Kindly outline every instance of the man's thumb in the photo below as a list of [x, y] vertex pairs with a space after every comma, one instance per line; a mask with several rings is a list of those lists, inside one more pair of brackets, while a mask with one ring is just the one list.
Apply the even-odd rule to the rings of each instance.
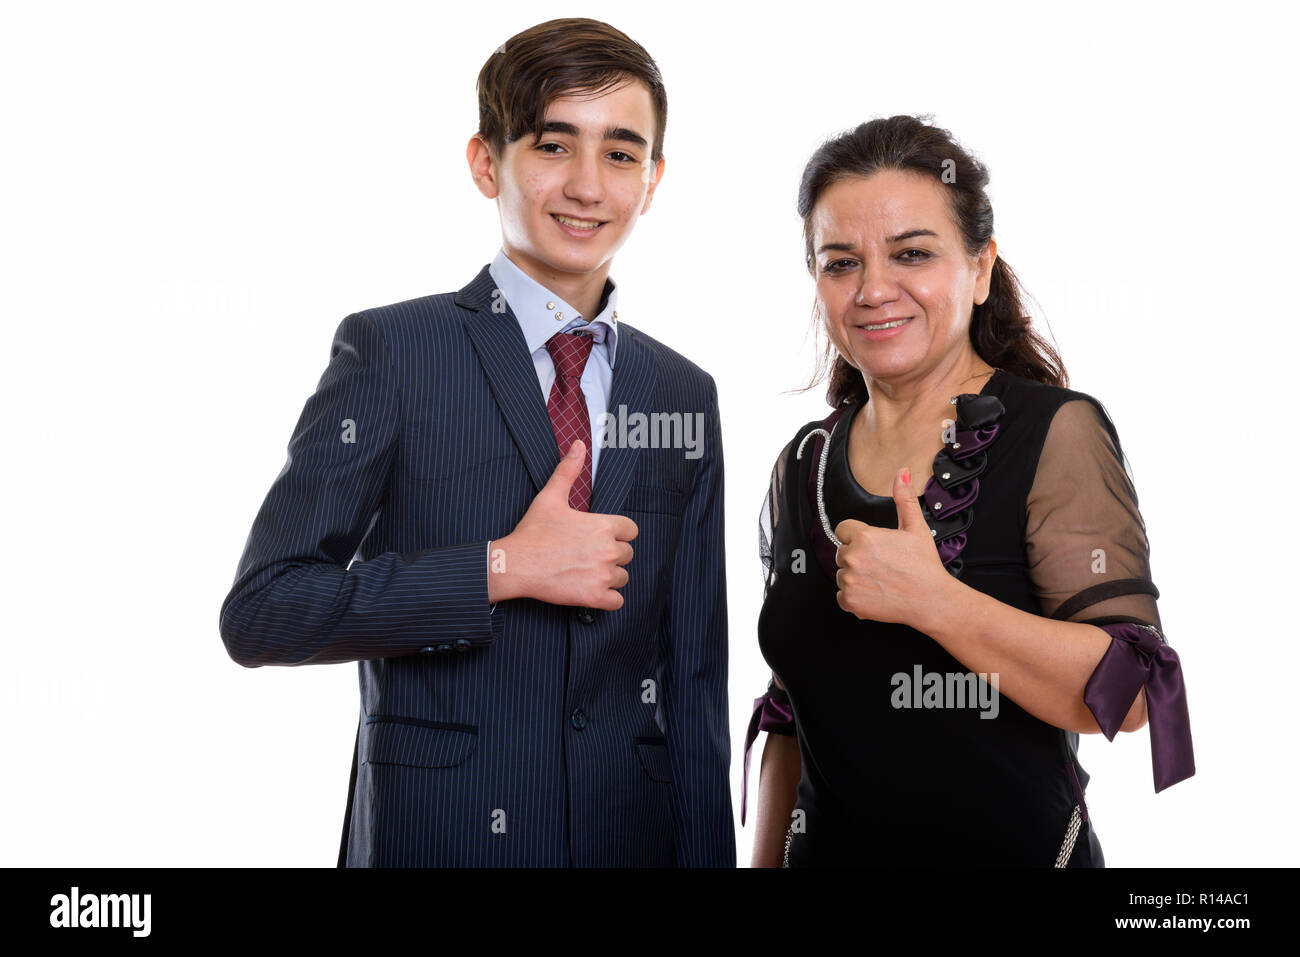
[[906, 532], [924, 531], [927, 537], [930, 537], [930, 531], [917, 495], [910, 483], [910, 469], [902, 468], [896, 473], [893, 492], [899, 520], [899, 529]]
[[567, 503], [570, 489], [581, 473], [584, 464], [586, 452], [585, 444], [580, 440], [575, 440], [568, 452], [557, 465], [543, 491], [557, 495], [561, 500]]

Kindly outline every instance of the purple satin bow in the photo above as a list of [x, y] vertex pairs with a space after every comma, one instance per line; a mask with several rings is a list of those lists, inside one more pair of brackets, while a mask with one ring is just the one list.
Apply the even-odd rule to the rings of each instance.
[[1113, 740], [1140, 690], [1145, 686], [1155, 791], [1160, 791], [1193, 775], [1195, 769], [1186, 692], [1178, 655], [1155, 627], [1128, 622], [1098, 625], [1112, 636], [1112, 642], [1084, 688], [1084, 701], [1108, 740]]
[[747, 799], [747, 790], [751, 748], [760, 731], [796, 734], [793, 712], [788, 703], [774, 699], [769, 693], [754, 700], [754, 708], [745, 738], [743, 769], [741, 815], [742, 827], [745, 823]]

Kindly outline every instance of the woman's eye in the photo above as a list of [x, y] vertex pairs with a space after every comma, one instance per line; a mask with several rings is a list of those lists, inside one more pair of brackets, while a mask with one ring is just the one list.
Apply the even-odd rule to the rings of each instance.
[[[932, 257], [928, 251], [920, 249], [908, 249], [900, 253], [900, 257], [906, 257], [904, 261], [913, 262], [920, 262]], [[915, 257], [909, 256], [909, 254], [917, 254]]]
[[831, 274], [835, 274], [844, 271], [852, 265], [854, 261], [847, 259], [841, 259], [828, 262], [823, 268], [823, 272]]

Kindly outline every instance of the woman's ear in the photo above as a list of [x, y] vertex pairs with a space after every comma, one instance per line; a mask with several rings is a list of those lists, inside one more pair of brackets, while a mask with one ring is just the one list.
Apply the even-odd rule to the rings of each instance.
[[997, 245], [995, 240], [990, 238], [977, 260], [977, 275], [975, 292], [973, 301], [975, 305], [982, 305], [987, 299], [990, 293], [992, 269], [997, 257]]

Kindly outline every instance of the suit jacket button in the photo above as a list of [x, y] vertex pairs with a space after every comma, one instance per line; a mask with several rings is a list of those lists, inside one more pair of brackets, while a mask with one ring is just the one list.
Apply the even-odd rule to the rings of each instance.
[[435, 651], [435, 648], [432, 646], [427, 646], [420, 649], [420, 653], [431, 653]]
[[576, 708], [572, 711], [570, 720], [573, 727], [578, 730], [585, 729], [587, 722], [587, 717], [581, 708]]
[[590, 625], [595, 621], [596, 612], [592, 609], [584, 607], [578, 610], [577, 617], [581, 623]]
[[455, 645], [456, 651], [462, 653], [468, 650], [471, 646], [471, 642], [464, 638], [456, 640]]
[[452, 651], [454, 646], [449, 643], [442, 643], [437, 646], [437, 651], [441, 653], [447, 653]]

